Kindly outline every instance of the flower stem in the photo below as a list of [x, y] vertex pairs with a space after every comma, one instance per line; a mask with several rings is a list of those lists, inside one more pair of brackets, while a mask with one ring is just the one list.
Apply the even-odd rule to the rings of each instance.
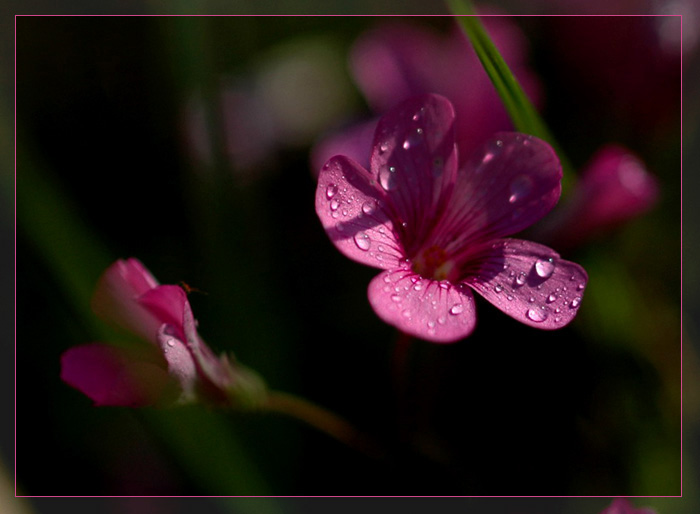
[[288, 415], [302, 421], [334, 438], [342, 443], [359, 451], [372, 458], [383, 458], [384, 452], [376, 442], [366, 435], [357, 430], [344, 419], [337, 415], [300, 397], [288, 393], [277, 391], [269, 391], [264, 402], [260, 407], [264, 410]]

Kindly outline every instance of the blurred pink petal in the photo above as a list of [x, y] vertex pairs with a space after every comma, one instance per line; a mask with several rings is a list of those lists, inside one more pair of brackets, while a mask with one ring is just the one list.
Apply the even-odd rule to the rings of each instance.
[[562, 248], [579, 246], [591, 238], [617, 227], [639, 216], [654, 205], [659, 195], [659, 185], [655, 177], [647, 171], [643, 162], [630, 151], [618, 145], [608, 145], [599, 150], [593, 157], [582, 173], [566, 204], [557, 211], [542, 234]]
[[572, 320], [579, 307], [588, 276], [579, 265], [563, 260], [552, 250], [539, 244], [502, 238], [524, 229], [544, 216], [556, 203], [560, 193], [561, 167], [551, 147], [535, 137], [502, 132], [457, 171], [458, 157], [454, 142], [454, 112], [449, 100], [438, 95], [424, 95], [406, 101], [388, 112], [378, 123], [371, 158], [370, 172], [343, 156], [333, 157], [320, 171], [316, 196], [316, 211], [329, 237], [344, 254], [357, 261], [386, 271], [371, 281], [368, 294], [371, 305], [382, 319], [409, 334], [436, 342], [451, 342], [470, 334], [476, 323], [471, 287], [504, 312], [530, 326], [547, 329], [561, 328]]
[[[61, 376], [67, 382], [95, 400], [97, 405], [119, 405], [140, 406], [154, 403], [163, 392], [168, 376], [179, 391], [179, 402], [203, 399], [218, 403], [230, 400], [229, 395], [239, 376], [225, 356], [217, 357], [199, 337], [185, 290], [175, 285], [160, 285], [137, 259], [116, 261], [101, 277], [92, 303], [96, 311], [104, 318], [114, 322], [137, 335], [144, 341], [143, 351], [156, 353], [153, 362], [141, 362], [133, 352], [127, 352], [105, 344], [91, 345], [70, 349], [63, 355]], [[153, 374], [158, 389], [142, 376], [145, 371]], [[245, 371], [247, 379], [255, 374]]]
[[[350, 62], [353, 75], [373, 111], [380, 114], [413, 96], [429, 93], [436, 93], [446, 97], [451, 101], [457, 114], [455, 125], [455, 137], [461, 156], [467, 156], [496, 131], [510, 129], [512, 124], [497, 94], [466, 37], [458, 27], [454, 26], [447, 36], [434, 33], [426, 28], [400, 22], [379, 24], [358, 38], [351, 52]], [[511, 69], [533, 101], [539, 103], [540, 94], [537, 78], [525, 67], [527, 41], [509, 17], [483, 17], [483, 23]], [[357, 158], [356, 147], [359, 140], [342, 133], [328, 137], [330, 142], [322, 141], [313, 151], [314, 172], [320, 169], [320, 165], [334, 155], [343, 154], [366, 166], [366, 157], [370, 149], [368, 144], [363, 150], [364, 156]], [[338, 146], [344, 142], [349, 145], [344, 148]]]
[[118, 260], [105, 271], [99, 279], [91, 304], [93, 311], [101, 318], [139, 336], [146, 340], [154, 341], [158, 329], [161, 324], [157, 317], [135, 303], [136, 299], [159, 285], [156, 280], [139, 260], [132, 258], [125, 260]]
[[615, 498], [610, 505], [599, 514], [656, 514], [656, 510], [649, 508], [635, 508], [630, 501], [624, 498]]
[[82, 392], [94, 401], [95, 406], [117, 406], [138, 407], [155, 404], [163, 392], [168, 382], [168, 376], [162, 368], [151, 362], [135, 360], [132, 352], [102, 343], [95, 343], [71, 348], [61, 356], [61, 379]]

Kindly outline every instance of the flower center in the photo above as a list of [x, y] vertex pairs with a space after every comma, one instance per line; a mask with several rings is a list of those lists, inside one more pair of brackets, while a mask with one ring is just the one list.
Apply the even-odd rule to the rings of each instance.
[[447, 253], [440, 247], [434, 245], [422, 251], [412, 260], [412, 270], [424, 278], [430, 278], [436, 280], [455, 280], [456, 270], [454, 260], [448, 259]]

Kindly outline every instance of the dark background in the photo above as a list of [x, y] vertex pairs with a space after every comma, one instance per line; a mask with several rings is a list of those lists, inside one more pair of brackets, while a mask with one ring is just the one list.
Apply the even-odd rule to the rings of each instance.
[[[183, 133], [183, 110], [195, 89], [216, 92], [221, 74], [249, 77], [279, 44], [311, 35], [332, 39], [340, 61], [358, 33], [382, 20], [363, 18], [155, 18], [17, 18], [17, 244], [16, 461], [19, 492], [28, 495], [673, 495], [680, 494], [680, 232], [679, 223], [680, 179], [678, 70], [670, 67], [667, 90], [654, 94], [664, 102], [662, 122], [644, 109], [610, 109], [607, 86], [587, 85], [563, 59], [555, 42], [576, 29], [560, 19], [516, 19], [531, 43], [531, 63], [546, 89], [545, 117], [578, 168], [599, 145], [614, 139], [639, 153], [662, 182], [662, 200], [649, 215], [564, 257], [581, 262], [598, 285], [595, 302], [569, 327], [551, 334], [517, 324], [484, 302], [478, 304], [479, 327], [469, 339], [446, 347], [417, 341], [411, 349], [408, 388], [400, 395], [391, 382], [392, 349], [396, 333], [377, 319], [366, 300], [366, 286], [376, 272], [344, 259], [327, 240], [313, 211], [314, 180], [307, 161], [312, 141], [276, 141], [269, 161], [242, 174], [219, 154], [210, 167], [194, 159]], [[273, 415], [248, 415], [191, 408], [158, 411], [97, 408], [58, 379], [58, 356], [70, 346], [94, 340], [96, 333], [87, 302], [96, 278], [115, 258], [139, 257], [163, 284], [184, 281], [206, 292], [189, 296], [203, 335], [216, 351], [230, 351], [265, 377], [271, 387], [299, 394], [340, 414], [386, 443], [391, 457], [377, 463], [292, 420]], [[580, 29], [592, 40], [615, 46], [614, 35], [634, 32], [641, 21], [621, 18]], [[347, 91], [345, 115], [366, 113], [362, 98], [348, 82], [327, 85]], [[580, 49], [587, 74], [606, 74], [585, 56], [590, 43]], [[445, 31], [449, 19], [413, 20]], [[581, 507], [559, 500], [549, 508], [578, 512]], [[533, 505], [505, 508], [530, 513]], [[615, 308], [622, 303], [638, 311]]]

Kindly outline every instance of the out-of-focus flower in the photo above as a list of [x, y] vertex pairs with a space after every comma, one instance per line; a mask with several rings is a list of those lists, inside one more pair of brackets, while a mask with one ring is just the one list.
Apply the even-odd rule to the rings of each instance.
[[316, 211], [329, 237], [341, 252], [358, 262], [385, 270], [369, 283], [368, 300], [381, 319], [409, 334], [435, 342], [451, 342], [469, 335], [475, 327], [476, 319], [472, 289], [508, 315], [528, 325], [544, 329], [557, 329], [572, 321], [579, 307], [588, 277], [578, 264], [561, 259], [552, 249], [533, 242], [504, 238], [529, 226], [544, 216], [557, 202], [561, 189], [561, 166], [552, 148], [540, 139], [516, 133], [499, 133], [460, 167], [454, 138], [455, 113], [448, 99], [438, 95], [426, 95], [406, 101], [380, 118], [372, 147], [370, 172], [345, 155], [331, 158], [320, 171], [316, 196]]
[[617, 498], [606, 508], [599, 514], [656, 514], [656, 510], [649, 508], [635, 508], [630, 502], [630, 501], [624, 498]]
[[[465, 35], [455, 26], [449, 35], [441, 36], [426, 29], [403, 23], [383, 23], [360, 37], [353, 46], [350, 57], [351, 72], [372, 110], [379, 115], [408, 98], [422, 94], [435, 93], [445, 96], [451, 101], [457, 114], [455, 133], [460, 155], [468, 156], [496, 131], [511, 129], [512, 124], [496, 92]], [[525, 65], [527, 43], [524, 37], [507, 17], [494, 16], [482, 18], [483, 23], [511, 69], [534, 102], [539, 98], [538, 82]], [[377, 122], [375, 118], [367, 127], [351, 127], [345, 131], [328, 136], [312, 150], [311, 162], [315, 173], [332, 155], [342, 154], [350, 157], [367, 168], [373, 133]]]
[[135, 348], [113, 346], [105, 343], [93, 343], [70, 348], [61, 357], [61, 378], [93, 400], [96, 405], [123, 406], [132, 407], [168, 403], [174, 400], [182, 403], [197, 400], [215, 403], [234, 403], [244, 399], [244, 395], [262, 390], [263, 385], [253, 372], [231, 362], [226, 356], [216, 357], [199, 336], [186, 293], [180, 286], [161, 285], [139, 261], [132, 259], [117, 261], [105, 271], [98, 283], [92, 302], [93, 310], [103, 319], [134, 334], [147, 343]]
[[[342, 53], [329, 37], [306, 37], [288, 41], [271, 49], [256, 60], [256, 64], [247, 73], [222, 77], [210, 106], [199, 91], [193, 94], [183, 109], [183, 131], [187, 145], [196, 161], [211, 166], [216, 151], [221, 151], [236, 173], [252, 178], [260, 173], [260, 168], [272, 163], [280, 149], [301, 147], [310, 144], [319, 132], [335, 119], [346, 115], [352, 104], [351, 85], [342, 64]], [[215, 143], [222, 145], [219, 149], [214, 148]]]
[[647, 171], [643, 162], [635, 154], [620, 145], [607, 145], [597, 152], [582, 172], [566, 203], [558, 207], [542, 225], [538, 233], [539, 237], [550, 242], [560, 249], [577, 247], [594, 237], [623, 224], [638, 216], [653, 206], [657, 199], [659, 191], [658, 180]]

